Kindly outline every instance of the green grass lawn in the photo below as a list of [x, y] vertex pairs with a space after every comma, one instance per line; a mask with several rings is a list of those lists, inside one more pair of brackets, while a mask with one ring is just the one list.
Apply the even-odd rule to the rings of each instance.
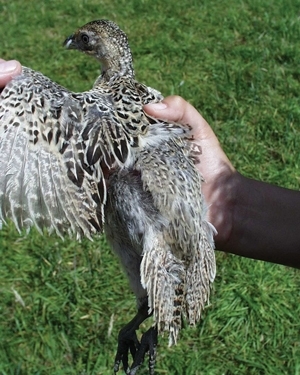
[[[300, 179], [300, 72], [300, 0], [294, 0], [162, 1], [156, 0], [72, 0], [60, 1], [0, 0], [0, 56], [7, 59], [17, 58], [25, 65], [41, 71], [56, 81], [76, 91], [90, 88], [98, 73], [97, 63], [83, 55], [62, 49], [63, 40], [78, 27], [93, 19], [106, 18], [116, 21], [128, 35], [134, 57], [137, 78], [167, 95], [178, 94], [190, 101], [211, 124], [235, 167], [244, 175], [294, 189], [299, 189]], [[68, 239], [62, 240], [54, 236], [41, 236], [34, 230], [27, 236], [19, 235], [11, 225], [0, 231], [0, 375], [111, 375], [118, 331], [135, 313], [135, 301], [117, 261], [110, 251], [104, 238], [79, 243]], [[218, 253], [217, 258], [218, 273], [211, 298], [211, 305], [205, 310], [201, 323], [195, 328], [184, 329], [177, 347], [167, 348], [167, 338], [160, 339], [157, 374], [218, 375], [279, 374], [300, 375], [300, 274], [298, 270]], [[145, 365], [140, 374], [147, 374]]]

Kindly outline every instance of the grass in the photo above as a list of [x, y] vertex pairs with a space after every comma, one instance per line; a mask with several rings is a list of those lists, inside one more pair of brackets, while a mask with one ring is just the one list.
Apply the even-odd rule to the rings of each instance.
[[[84, 55], [62, 50], [61, 42], [79, 26], [93, 19], [104, 18], [115, 20], [128, 34], [134, 57], [137, 76], [139, 80], [162, 91], [164, 95], [180, 94], [199, 109], [215, 130], [224, 148], [238, 170], [245, 175], [294, 189], [300, 189], [300, 110], [299, 87], [300, 35], [299, 0], [208, 1], [110, 0], [95, 1], [61, 0], [32, 2], [28, 0], [0, 1], [1, 57], [19, 59], [23, 64], [41, 71], [56, 81], [76, 91], [89, 88], [98, 74], [98, 66]], [[27, 237], [20, 235], [9, 225], [0, 232], [0, 375], [7, 375], [101, 375], [111, 374], [118, 331], [135, 313], [135, 301], [117, 261], [110, 252], [104, 238], [78, 243], [68, 239], [62, 241], [54, 236], [41, 236], [34, 230]], [[281, 374], [300, 375], [300, 276], [299, 271], [280, 266], [219, 253], [217, 257], [218, 273], [211, 299], [211, 306], [205, 310], [201, 323], [195, 328], [184, 329], [177, 347], [167, 348], [167, 338], [160, 339], [157, 374], [216, 375]]]

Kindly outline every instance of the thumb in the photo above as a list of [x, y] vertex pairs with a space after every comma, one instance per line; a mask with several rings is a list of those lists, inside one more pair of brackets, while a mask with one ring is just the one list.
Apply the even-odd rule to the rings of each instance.
[[189, 103], [179, 96], [169, 96], [159, 103], [154, 103], [145, 105], [144, 109], [147, 114], [153, 117], [157, 118], [171, 122], [176, 122], [184, 125], [187, 124], [193, 128], [192, 133], [196, 139], [201, 140], [208, 138], [215, 137], [213, 131], [205, 120], [195, 108]]
[[12, 78], [13, 77], [21, 73], [22, 69], [21, 65], [18, 61], [14, 60], [6, 61], [2, 59], [0, 59], [0, 87], [4, 87]]

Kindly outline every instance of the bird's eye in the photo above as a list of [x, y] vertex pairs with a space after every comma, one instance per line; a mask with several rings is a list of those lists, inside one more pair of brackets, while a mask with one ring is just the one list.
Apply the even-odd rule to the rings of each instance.
[[83, 43], [88, 44], [89, 42], [89, 36], [86, 34], [82, 34], [81, 39]]

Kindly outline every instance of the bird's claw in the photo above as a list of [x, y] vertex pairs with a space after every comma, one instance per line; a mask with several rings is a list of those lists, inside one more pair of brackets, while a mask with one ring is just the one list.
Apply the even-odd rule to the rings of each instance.
[[157, 336], [157, 329], [153, 327], [151, 327], [148, 331], [143, 334], [139, 348], [135, 355], [133, 363], [131, 367], [130, 375], [135, 375], [140, 367], [144, 360], [145, 356], [146, 353], [149, 352], [149, 375], [154, 375], [154, 371], [156, 358]]
[[118, 343], [118, 347], [116, 357], [115, 355], [114, 371], [115, 375], [119, 370], [119, 367], [122, 361], [123, 368], [126, 374], [130, 374], [130, 369], [128, 363], [128, 357], [129, 351], [134, 359], [136, 354], [140, 346], [140, 344], [137, 338], [135, 331], [128, 331], [126, 326], [119, 332]]
[[[154, 375], [154, 370], [156, 357], [157, 335], [157, 329], [153, 327], [144, 333], [141, 339], [141, 342], [138, 341], [135, 331], [126, 337], [121, 329], [119, 336], [119, 340], [117, 354], [115, 358], [114, 371], [115, 375], [118, 372], [121, 361], [123, 366], [124, 372], [128, 375], [136, 375], [137, 372], [144, 360], [146, 353], [149, 352], [149, 375]], [[128, 358], [129, 350], [131, 354], [133, 359], [133, 365], [129, 368], [128, 362]], [[129, 333], [128, 331], [125, 333]]]

